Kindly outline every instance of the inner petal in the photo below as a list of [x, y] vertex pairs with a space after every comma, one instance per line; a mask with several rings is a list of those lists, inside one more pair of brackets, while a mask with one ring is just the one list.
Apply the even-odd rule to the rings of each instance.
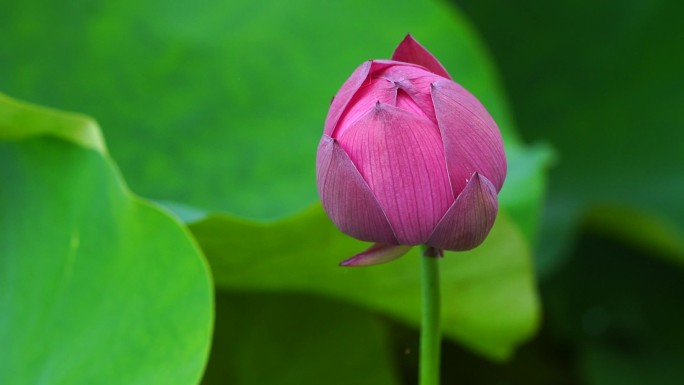
[[437, 124], [431, 93], [431, 84], [436, 81], [442, 78], [419, 67], [402, 65], [396, 65], [384, 69], [374, 76], [382, 77], [395, 83], [399, 89], [409, 96], [414, 106], [408, 106], [409, 104], [399, 105], [399, 98], [397, 101], [397, 106], [411, 111], [415, 111], [415, 109], [408, 109], [415, 106], [420, 110], [420, 114], [430, 119], [433, 123]]
[[392, 82], [386, 79], [378, 78], [372, 78], [362, 85], [348, 104], [347, 110], [342, 115], [333, 134], [332, 138], [339, 138], [352, 125], [356, 122], [369, 111], [373, 109], [378, 102], [395, 105], [396, 101], [396, 85]]
[[414, 100], [403, 88], [399, 88], [397, 91], [396, 106], [409, 112], [417, 115], [422, 117], [426, 119], [431, 119], [425, 112]]

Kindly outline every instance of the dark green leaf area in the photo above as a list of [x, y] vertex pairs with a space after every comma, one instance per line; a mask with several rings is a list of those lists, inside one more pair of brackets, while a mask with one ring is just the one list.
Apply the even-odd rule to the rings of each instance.
[[210, 362], [203, 381], [203, 385], [225, 384], [318, 385], [322, 383], [332, 385], [399, 385], [390, 351], [391, 346], [384, 323], [378, 317], [354, 307], [337, 302], [307, 295], [218, 292], [217, 297], [216, 325]]
[[681, 364], [684, 356], [684, 329], [681, 324], [684, 319], [684, 307], [681, 302], [684, 297], [684, 272], [671, 264], [605, 239], [584, 235], [567, 266], [542, 287], [543, 297], [548, 313], [548, 322], [558, 341], [573, 347], [577, 353], [579, 370], [588, 384], [605, 385], [678, 385], [684, 377], [684, 368]]
[[[684, 30], [681, 26], [684, 3], [676, 0], [650, 1], [574, 1], [557, 3], [540, 0], [525, 0], [518, 2], [455, 0], [473, 20], [483, 34], [501, 71], [521, 133], [527, 140], [546, 140], [558, 150], [559, 166], [551, 173], [549, 203], [545, 209], [537, 265], [543, 275], [558, 267], [566, 249], [570, 247], [584, 211], [606, 203], [628, 207], [651, 214], [674, 226], [676, 237], [684, 239], [684, 209], [681, 202], [684, 192], [684, 91], [684, 78], [681, 74], [684, 63]], [[639, 236], [638, 232], [629, 232], [624, 239]]]

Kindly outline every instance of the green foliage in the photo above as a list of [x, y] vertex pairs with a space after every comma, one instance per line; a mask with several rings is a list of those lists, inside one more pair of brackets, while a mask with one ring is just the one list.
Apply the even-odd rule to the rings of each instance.
[[672, 269], [671, 265], [648, 255], [613, 242], [585, 235], [577, 244], [577, 251], [565, 269], [543, 287], [548, 306], [548, 321], [559, 339], [575, 343], [578, 360], [578, 370], [589, 384], [610, 385], [622, 385], [653, 384], [678, 385], [684, 377], [684, 369], [681, 364], [684, 353], [684, 330], [681, 326], [684, 315], [684, 309], [681, 305], [684, 294], [684, 282], [681, 269]]
[[384, 323], [368, 312], [337, 302], [304, 295], [262, 294], [236, 294], [220, 293], [217, 298], [218, 309], [216, 322], [223, 327], [216, 330], [211, 356], [203, 384], [282, 384], [315, 385], [322, 381], [330, 385], [396, 385], [400, 384], [392, 359], [389, 336]]
[[622, 384], [676, 385], [682, 383], [683, 342], [682, 338], [684, 283], [684, 173], [684, 77], [680, 74], [684, 64], [684, 30], [680, 26], [684, 3], [673, 0], [651, 1], [629, 0], [550, 2], [539, 0], [525, 0], [512, 3], [488, 0], [457, 0], [483, 34], [500, 69], [523, 136], [529, 140], [545, 139], [557, 150], [558, 166], [550, 174], [548, 203], [544, 211], [535, 264], [540, 274], [546, 338], [534, 341], [544, 358], [534, 361], [538, 365], [558, 364], [563, 374], [545, 383], [608, 385]]
[[633, 231], [625, 232], [604, 227], [601, 231], [623, 234], [628, 242], [634, 237], [644, 238], [639, 224], [646, 213], [657, 216], [664, 226], [673, 229], [675, 238], [684, 238], [683, 179], [684, 144], [684, 77], [679, 75], [684, 64], [681, 43], [684, 39], [684, 30], [679, 26], [684, 4], [671, 0], [647, 2], [643, 1], [566, 2], [552, 5], [539, 0], [525, 0], [521, 4], [492, 1], [457, 0], [477, 23], [497, 58], [523, 133], [529, 139], [550, 141], [559, 154], [558, 166], [551, 175], [549, 197], [540, 239], [540, 254], [536, 264], [543, 275], [560, 267], [587, 210], [608, 208], [613, 212], [624, 209], [619, 215], [624, 220], [612, 222], [622, 228], [621, 221], [634, 222]]
[[[303, 214], [278, 223], [263, 225], [241, 221], [227, 216], [212, 216], [190, 227], [211, 263], [217, 287], [226, 290], [243, 290], [318, 293], [355, 303], [367, 308], [380, 311], [416, 326], [420, 315], [420, 282], [418, 248], [399, 260], [374, 268], [339, 268], [336, 263], [368, 246], [340, 234], [317, 205]], [[529, 251], [524, 240], [504, 214], [500, 216], [491, 234], [482, 246], [468, 253], [447, 253], [441, 266], [444, 303], [443, 326], [446, 334], [489, 356], [502, 359], [510, 355], [514, 346], [530, 336], [536, 325], [538, 307], [531, 275]]]
[[208, 269], [196, 245], [179, 222], [155, 206], [136, 197], [129, 192], [108, 156], [96, 150], [102, 142], [92, 141], [100, 135], [94, 122], [85, 118], [32, 107], [1, 97], [0, 105], [0, 178], [3, 182], [0, 192], [0, 338], [3, 346], [3, 358], [0, 362], [0, 384], [53, 383], [84, 384], [187, 384], [199, 380], [208, 353], [213, 308], [212, 287]]
[[651, 253], [655, 256], [663, 258], [677, 264], [684, 265], [684, 237], [681, 236], [680, 229], [657, 215], [639, 210], [632, 207], [616, 207], [608, 205], [602, 205], [587, 212], [585, 216], [585, 226], [589, 231], [620, 240], [645, 253]]
[[93, 120], [87, 117], [75, 114], [68, 114], [52, 109], [28, 104], [14, 100], [0, 93], [0, 140], [14, 140], [27, 139], [38, 136], [47, 136], [66, 139], [87, 148], [91, 148], [104, 154], [107, 151], [99, 128]]
[[[433, 2], [399, 1], [388, 7], [385, 1], [322, 2], [310, 0], [282, 1], [272, 0], [255, 5], [246, 1], [94, 1], [76, 8], [42, 0], [29, 7], [20, 2], [10, 2], [0, 14], [0, 24], [12, 37], [3, 48], [13, 54], [0, 59], [0, 83], [7, 94], [48, 105], [89, 113], [101, 123], [111, 151], [134, 191], [149, 198], [176, 201], [187, 205], [259, 219], [275, 219], [296, 213], [317, 201], [313, 161], [329, 101], [353, 69], [369, 58], [387, 58], [406, 33], [411, 32], [439, 58], [457, 80], [481, 99], [503, 129], [508, 151], [521, 150], [506, 105], [485, 52], [466, 21], [454, 10]], [[531, 166], [533, 183], [522, 183], [527, 196], [533, 196], [532, 208], [537, 206], [543, 192], [535, 178], [541, 178], [537, 164]], [[519, 213], [535, 219], [537, 215], [529, 208]]]
[[[335, 3], [302, 0], [253, 4], [239, 1], [166, 2], [125, 0], [116, 2], [5, 2], [0, 7], [0, 24], [7, 39], [0, 41], [0, 83], [6, 93], [46, 105], [87, 112], [103, 124], [111, 158], [96, 124], [87, 118], [31, 106], [0, 96], [0, 133], [3, 167], [0, 275], [13, 278], [0, 298], [0, 337], [11, 342], [13, 358], [0, 363], [0, 376], [27, 381], [103, 383], [144, 383], [185, 384], [197, 382], [206, 357], [212, 307], [209, 276], [187, 228], [210, 261], [219, 296], [211, 363], [205, 382], [320, 384], [323, 375], [326, 383], [399, 384], [386, 318], [415, 329], [418, 315], [418, 260], [415, 252], [390, 265], [366, 269], [341, 269], [336, 263], [368, 246], [338, 233], [316, 203], [314, 156], [329, 100], [356, 65], [370, 58], [386, 58], [408, 31], [437, 55], [457, 80], [481, 99], [502, 128], [509, 160], [509, 175], [501, 195], [502, 213], [484, 246], [468, 253], [448, 253], [443, 262], [444, 327], [448, 337], [489, 358], [504, 359], [537, 329], [539, 306], [533, 280], [530, 243], [535, 241], [545, 185], [544, 169], [551, 154], [546, 146], [527, 147], [520, 142], [491, 62], [469, 24], [455, 10], [438, 3], [355, 1]], [[172, 209], [188, 223], [186, 227], [128, 192], [112, 160], [116, 160], [133, 190]], [[28, 321], [38, 324], [36, 334], [14, 333]], [[72, 249], [78, 250], [70, 280], [63, 280], [64, 266], [72, 266]], [[18, 301], [28, 301], [19, 313]]]

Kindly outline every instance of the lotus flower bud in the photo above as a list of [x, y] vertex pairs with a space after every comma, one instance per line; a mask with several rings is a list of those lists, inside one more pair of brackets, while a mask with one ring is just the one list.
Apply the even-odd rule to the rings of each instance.
[[341, 231], [357, 239], [376, 243], [370, 249], [343, 262], [345, 266], [367, 265], [387, 262], [404, 254], [414, 245], [426, 244], [433, 255], [440, 255], [442, 250], [458, 251], [471, 249], [482, 243], [492, 227], [498, 210], [497, 196], [506, 176], [506, 162], [501, 135], [495, 122], [477, 99], [453, 80], [437, 59], [409, 35], [400, 43], [390, 60], [373, 60], [364, 63], [354, 71], [335, 96], [331, 104], [317, 154], [317, 181], [319, 194], [325, 211]]

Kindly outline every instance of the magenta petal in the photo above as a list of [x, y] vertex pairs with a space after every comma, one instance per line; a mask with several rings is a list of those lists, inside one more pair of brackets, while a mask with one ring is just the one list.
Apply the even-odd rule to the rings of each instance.
[[403, 64], [391, 66], [378, 73], [377, 76], [392, 81], [399, 90], [399, 94], [396, 103], [393, 105], [424, 116], [437, 124], [433, 104], [431, 92], [431, 84], [443, 78], [429, 71], [422, 67]]
[[451, 81], [441, 80], [432, 84], [432, 95], [437, 121], [443, 136], [447, 166], [454, 194], [458, 195], [466, 185], [466, 181], [475, 171], [489, 179], [498, 192], [501, 188], [506, 175], [506, 162], [502, 140], [498, 127], [486, 110], [476, 98], [462, 87]]
[[397, 97], [397, 88], [393, 82], [385, 79], [374, 78], [376, 79], [368, 79], [357, 91], [348, 104], [344, 112], [340, 117], [334, 129], [330, 135], [333, 138], [338, 138], [343, 135], [345, 131], [369, 111], [373, 109], [378, 102], [395, 105]]
[[324, 135], [319, 145], [317, 156], [317, 178], [319, 193], [324, 208], [329, 217], [341, 231], [355, 238], [366, 241], [393, 244], [398, 243], [390, 225], [377, 200], [362, 177], [345, 152], [336, 141]]
[[433, 73], [448, 79], [451, 79], [450, 75], [438, 60], [424, 47], [419, 43], [409, 34], [405, 38], [398, 46], [395, 50], [392, 56], [392, 60], [416, 64], [425, 67]]
[[367, 250], [341, 262], [339, 266], [367, 266], [380, 264], [392, 261], [404, 255], [412, 248], [411, 246], [395, 245], [389, 245], [378, 243], [376, 243]]
[[354, 163], [375, 196], [393, 229], [399, 244], [414, 245], [425, 242], [439, 220], [451, 205], [454, 199], [449, 182], [444, 159], [444, 150], [438, 128], [429, 120], [392, 106], [380, 103], [352, 126], [339, 138], [339, 142]]
[[350, 77], [344, 83], [333, 99], [325, 122], [324, 131], [324, 135], [332, 136], [332, 133], [340, 117], [343, 113], [347, 105], [356, 92], [367, 78], [371, 68], [372, 62], [370, 61], [366, 61], [354, 71]]
[[484, 240], [493, 226], [498, 209], [497, 192], [492, 183], [484, 176], [474, 173], [463, 191], [458, 197], [437, 226], [427, 242], [428, 245], [437, 248], [455, 251], [462, 251], [471, 249], [481, 244]]

